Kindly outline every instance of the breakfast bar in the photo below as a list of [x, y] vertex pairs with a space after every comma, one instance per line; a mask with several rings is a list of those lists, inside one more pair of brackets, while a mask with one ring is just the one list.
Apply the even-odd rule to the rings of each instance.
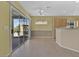
[[60, 46], [64, 48], [78, 52], [79, 52], [79, 28], [57, 28], [56, 31], [56, 43]]

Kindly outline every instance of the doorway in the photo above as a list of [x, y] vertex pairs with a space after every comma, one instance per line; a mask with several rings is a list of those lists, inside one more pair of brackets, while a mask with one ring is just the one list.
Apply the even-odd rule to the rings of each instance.
[[24, 43], [28, 38], [28, 33], [27, 29], [28, 31], [27, 26], [28, 26], [27, 23], [27, 18], [26, 18], [18, 12], [16, 10], [12, 9], [12, 31], [11, 29], [12, 37], [12, 51], [13, 51], [19, 47], [23, 44], [24, 44]]

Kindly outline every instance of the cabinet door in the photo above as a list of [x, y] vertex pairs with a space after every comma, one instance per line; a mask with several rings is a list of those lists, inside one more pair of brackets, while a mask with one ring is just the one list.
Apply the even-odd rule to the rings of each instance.
[[54, 27], [57, 28], [62, 27], [66, 27], [67, 23], [67, 21], [65, 17], [61, 16], [58, 16], [54, 17]]

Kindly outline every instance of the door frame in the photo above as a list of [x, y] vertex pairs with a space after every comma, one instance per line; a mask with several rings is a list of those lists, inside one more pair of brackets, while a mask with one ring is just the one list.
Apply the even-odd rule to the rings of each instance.
[[13, 23], [12, 14], [12, 10], [14, 10], [21, 14], [21, 13], [18, 9], [11, 5], [10, 6], [10, 11], [9, 9], [10, 13], [10, 18], [9, 22], [10, 26], [9, 24], [10, 28], [10, 31], [9, 29], [10, 35], [10, 45], [11, 53], [12, 53], [17, 49], [13, 50], [12, 49], [12, 42], [13, 36], [12, 32], [13, 28]]

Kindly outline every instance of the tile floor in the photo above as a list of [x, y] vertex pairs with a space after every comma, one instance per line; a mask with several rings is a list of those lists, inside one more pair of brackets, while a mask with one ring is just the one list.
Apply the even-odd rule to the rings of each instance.
[[61, 47], [57, 44], [56, 43], [54, 39], [48, 38], [50, 39], [46, 38], [31, 38], [33, 39], [29, 40], [19, 48], [10, 56], [13, 57], [79, 57], [79, 53], [69, 50], [65, 49]]

